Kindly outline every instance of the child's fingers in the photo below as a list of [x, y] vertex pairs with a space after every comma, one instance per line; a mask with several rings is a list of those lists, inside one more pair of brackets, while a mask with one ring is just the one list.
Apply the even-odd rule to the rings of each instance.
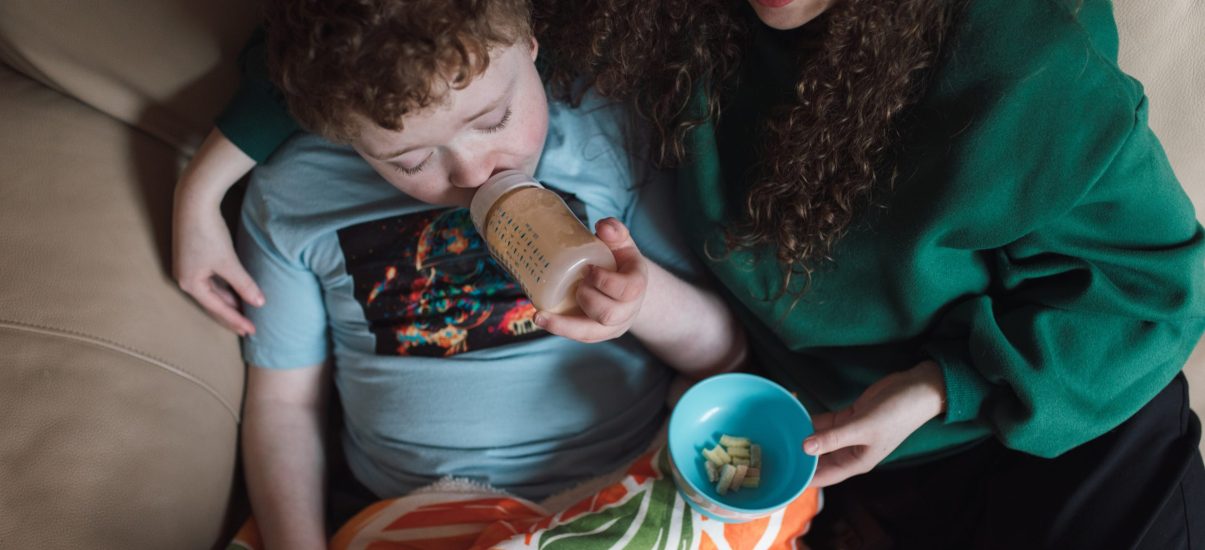
[[614, 218], [605, 218], [596, 224], [596, 233], [599, 237], [610, 249], [615, 258], [617, 266], [616, 271], [623, 273], [631, 272], [644, 269], [643, 257], [626, 227], [618, 220]]
[[628, 230], [624, 224], [614, 217], [609, 217], [598, 221], [595, 227], [596, 233], [599, 237], [608, 247], [613, 249], [626, 247], [635, 245]]
[[629, 302], [634, 301], [644, 294], [647, 284], [647, 278], [642, 271], [628, 272], [614, 272], [595, 266], [590, 266], [582, 286], [596, 288], [606, 295], [621, 302]]
[[613, 337], [608, 330], [591, 319], [583, 316], [574, 316], [555, 314], [541, 311], [536, 314], [535, 323], [549, 333], [585, 343], [594, 343], [603, 341]]
[[623, 326], [629, 323], [638, 311], [632, 302], [619, 302], [592, 286], [585, 284], [579, 286], [575, 296], [579, 307], [587, 317], [604, 326], [611, 327]]

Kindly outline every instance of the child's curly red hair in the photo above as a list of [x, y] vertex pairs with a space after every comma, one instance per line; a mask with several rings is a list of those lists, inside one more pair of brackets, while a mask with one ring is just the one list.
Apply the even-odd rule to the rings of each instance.
[[270, 78], [282, 92], [294, 118], [306, 129], [337, 142], [348, 142], [356, 138], [356, 114], [386, 129], [400, 130], [404, 115], [438, 103], [449, 89], [461, 89], [488, 68], [490, 52], [500, 46], [505, 47], [531, 38], [530, 7], [528, 0], [269, 0], [265, 5], [268, 65]]

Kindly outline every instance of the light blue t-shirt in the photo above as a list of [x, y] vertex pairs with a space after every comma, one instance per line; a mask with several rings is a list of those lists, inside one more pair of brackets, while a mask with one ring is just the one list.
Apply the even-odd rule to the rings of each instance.
[[[239, 255], [268, 298], [265, 306], [247, 311], [258, 330], [244, 345], [245, 360], [260, 367], [278, 369], [311, 367], [332, 359], [336, 385], [345, 411], [342, 445], [354, 475], [381, 498], [399, 496], [448, 475], [481, 481], [526, 498], [539, 499], [616, 468], [644, 450], [665, 418], [665, 396], [671, 372], [630, 336], [592, 346], [550, 335], [533, 326], [531, 303], [488, 254], [465, 209], [449, 209], [420, 203], [391, 186], [351, 149], [308, 134], [295, 137], [254, 172], [243, 205]], [[625, 152], [625, 114], [591, 95], [579, 109], [550, 102], [549, 134], [536, 177], [576, 206], [590, 225], [609, 215], [626, 222], [645, 255], [689, 279], [698, 273], [672, 222], [672, 184]]]

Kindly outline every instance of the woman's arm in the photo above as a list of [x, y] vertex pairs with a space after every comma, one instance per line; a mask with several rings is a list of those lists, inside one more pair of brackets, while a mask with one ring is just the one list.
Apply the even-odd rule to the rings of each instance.
[[242, 432], [245, 472], [254, 517], [267, 549], [326, 549], [323, 507], [325, 462], [324, 439], [329, 370], [323, 366], [283, 370], [251, 366], [248, 370], [247, 391]]
[[263, 294], [237, 258], [229, 231], [220, 213], [220, 202], [230, 187], [254, 167], [255, 162], [215, 128], [210, 133], [183, 173], [176, 187], [173, 220], [173, 273], [181, 288], [192, 297], [213, 317], [231, 330], [241, 335], [254, 333], [254, 325], [238, 311], [236, 297], [219, 282], [227, 282], [245, 302], [258, 306], [264, 303]]

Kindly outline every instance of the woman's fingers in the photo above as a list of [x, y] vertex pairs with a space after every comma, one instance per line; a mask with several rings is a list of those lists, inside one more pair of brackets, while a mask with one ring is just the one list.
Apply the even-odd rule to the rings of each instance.
[[[225, 301], [212, 281], [198, 288], [191, 290], [185, 289], [205, 310], [209, 315], [222, 324], [228, 329], [242, 336], [255, 333], [255, 326], [238, 311], [237, 307]], [[229, 296], [232, 301], [233, 296]]]
[[846, 447], [834, 452], [823, 455], [818, 459], [817, 469], [810, 486], [823, 488], [839, 483], [851, 477], [870, 471], [877, 462], [867, 455], [865, 446], [855, 446], [853, 447]]
[[215, 282], [212, 285], [212, 291], [228, 306], [237, 310], [239, 306], [239, 299], [230, 288], [223, 284]]
[[265, 302], [264, 295], [255, 282], [239, 262], [235, 261], [234, 263], [225, 265], [217, 272], [218, 276], [225, 280], [244, 302], [256, 307], [262, 306]]
[[867, 436], [863, 429], [863, 425], [854, 418], [849, 408], [835, 413], [826, 413], [818, 416], [814, 424], [817, 430], [813, 435], [806, 438], [803, 444], [803, 450], [809, 454], [816, 455], [822, 455], [855, 445], [863, 445], [867, 443]]
[[838, 483], [853, 476], [868, 472], [883, 460], [922, 425], [940, 413], [944, 388], [939, 367], [931, 361], [926, 361], [909, 370], [886, 376], [868, 387], [851, 406], [835, 412], [816, 415], [814, 421], [815, 433], [803, 442], [803, 451], [818, 457], [817, 471], [813, 483], [821, 487]]
[[847, 408], [840, 411], [820, 414], [815, 417], [813, 423], [817, 431], [803, 441], [803, 452], [818, 457], [817, 470], [812, 482], [812, 486], [821, 487], [832, 485], [856, 475], [869, 471], [882, 457], [877, 458], [871, 455], [872, 435], [866, 425], [866, 421], [855, 417], [852, 409]]

